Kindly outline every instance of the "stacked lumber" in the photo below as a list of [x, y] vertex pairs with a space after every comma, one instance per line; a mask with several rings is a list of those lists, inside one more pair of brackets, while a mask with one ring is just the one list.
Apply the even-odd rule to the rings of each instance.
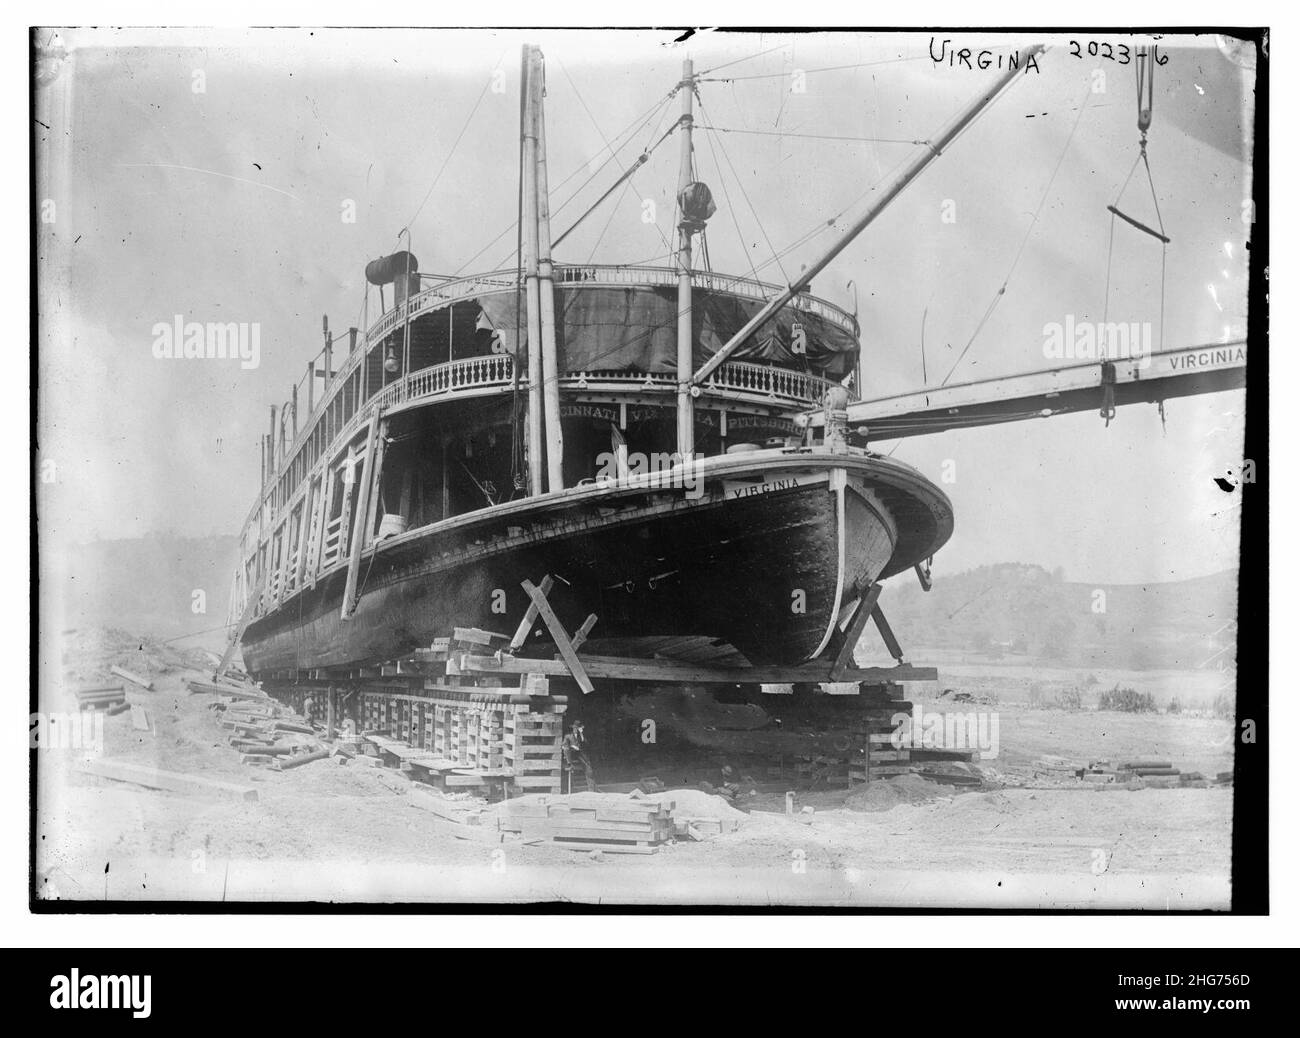
[[671, 803], [664, 804], [614, 795], [581, 793], [565, 797], [531, 795], [508, 801], [498, 806], [498, 826], [502, 831], [518, 833], [525, 843], [545, 842], [573, 850], [644, 854], [654, 853], [676, 835]]
[[1183, 771], [1168, 760], [1152, 758], [1137, 758], [1113, 763], [1107, 759], [1074, 764], [1063, 758], [1045, 758], [1037, 764], [1042, 774], [1073, 777], [1085, 783], [1103, 786], [1121, 786], [1126, 789], [1157, 788], [1204, 788], [1213, 784], [1231, 784], [1232, 773], [1220, 773], [1211, 780], [1198, 771]]
[[332, 751], [316, 740], [314, 728], [303, 719], [269, 698], [262, 702], [239, 699], [212, 704], [220, 713], [220, 724], [229, 733], [228, 740], [232, 748], [240, 754], [239, 760], [242, 765], [283, 771], [332, 756]]
[[[113, 713], [123, 712], [126, 708], [125, 686], [119, 683], [115, 685], [96, 685], [75, 687], [72, 691], [79, 710], [94, 710], [103, 709]], [[121, 710], [115, 709], [120, 706]]]
[[240, 685], [224, 680], [218, 683], [206, 682], [192, 679], [186, 683], [189, 693], [211, 694], [239, 699], [254, 700], [266, 700], [270, 698], [266, 692], [254, 685]]

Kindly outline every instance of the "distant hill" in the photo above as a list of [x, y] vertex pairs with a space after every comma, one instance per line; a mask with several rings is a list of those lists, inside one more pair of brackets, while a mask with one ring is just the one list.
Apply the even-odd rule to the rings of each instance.
[[991, 656], [1024, 654], [1071, 665], [1141, 669], [1215, 667], [1218, 655], [1228, 664], [1233, 663], [1235, 638], [1237, 575], [1235, 570], [1178, 582], [1142, 584], [1100, 584], [1064, 581], [1061, 574], [1033, 565], [1008, 563], [980, 567], [957, 574], [936, 576], [931, 592], [923, 592], [918, 582], [900, 579], [890, 584], [881, 604], [905, 649], [926, 648], [960, 650]]
[[[64, 558], [42, 560], [42, 580], [59, 580], [64, 588], [65, 614], [57, 623], [58, 628], [110, 627], [163, 639], [194, 633], [195, 637], [188, 645], [223, 645], [225, 632], [217, 631], [200, 638], [199, 633], [225, 624], [232, 575], [237, 563], [237, 536], [186, 538], [161, 535], [139, 538], [97, 542], [73, 547]], [[196, 591], [203, 591], [204, 599], [196, 598]]]
[[[888, 585], [881, 603], [904, 648], [916, 659], [921, 648], [962, 651], [984, 657], [1028, 655], [1069, 665], [1142, 669], [1214, 666], [1216, 653], [1231, 664], [1235, 637], [1237, 575], [1234, 570], [1186, 581], [1137, 585], [1108, 585], [1064, 581], [1061, 575], [1033, 565], [1006, 563], [936, 576], [932, 590], [925, 594], [914, 579], [899, 577]], [[109, 627], [165, 639], [192, 634], [186, 645], [221, 647], [225, 632], [209, 630], [225, 624], [231, 574], [236, 564], [237, 537], [184, 538], [157, 536], [78, 545], [63, 559], [43, 561], [42, 579], [65, 581], [68, 608], [58, 628]], [[194, 591], [206, 592], [205, 613], [194, 612]], [[1104, 612], [1094, 611], [1102, 602], [1095, 592], [1105, 592]], [[869, 626], [863, 643], [877, 637]]]

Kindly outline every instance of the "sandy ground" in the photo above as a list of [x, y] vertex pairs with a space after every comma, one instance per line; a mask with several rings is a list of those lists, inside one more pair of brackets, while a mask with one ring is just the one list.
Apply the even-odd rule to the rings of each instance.
[[409, 781], [400, 773], [325, 760], [283, 773], [243, 768], [203, 696], [185, 693], [182, 674], [171, 674], [152, 692], [130, 691], [129, 699], [146, 705], [155, 724], [149, 733], [133, 731], [129, 713], [105, 719], [103, 755], [256, 787], [256, 802], [153, 791], [79, 774], [80, 750], [49, 749], [38, 753], [37, 897], [67, 900], [549, 901], [914, 906], [1228, 908], [1232, 788], [1104, 790], [1041, 774], [1034, 764], [1044, 753], [1086, 759], [1161, 756], [1184, 770], [1231, 770], [1231, 725], [1211, 718], [998, 707], [1001, 753], [983, 765], [993, 787], [971, 792], [910, 777], [849, 794], [839, 789], [799, 795], [797, 819], [783, 816], [784, 797], [773, 790], [752, 799], [750, 816], [738, 831], [702, 843], [680, 842], [651, 855], [590, 855], [554, 847], [458, 840], [430, 813], [412, 808]]

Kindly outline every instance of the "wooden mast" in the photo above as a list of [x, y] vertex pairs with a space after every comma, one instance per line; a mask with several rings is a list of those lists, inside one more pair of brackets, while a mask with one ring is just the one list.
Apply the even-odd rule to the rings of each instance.
[[[692, 258], [691, 231], [684, 212], [680, 216], [678, 231], [679, 245], [676, 256], [678, 273], [677, 328], [677, 452], [685, 459], [694, 452], [694, 423], [691, 375], [693, 371], [692, 290], [690, 269]], [[682, 143], [679, 170], [678, 193], [679, 203], [692, 179], [692, 144], [694, 80], [692, 59], [683, 60], [683, 77], [679, 88], [682, 96], [680, 126]]]
[[927, 141], [925, 151], [914, 158], [885, 188], [879, 200], [873, 205], [818, 259], [807, 266], [784, 290], [774, 297], [738, 331], [694, 374], [691, 383], [698, 386], [734, 353], [736, 349], [792, 299], [872, 222], [879, 216], [906, 187], [938, 157], [975, 118], [986, 107], [1012, 82], [1029, 60], [1047, 48], [1040, 44], [1029, 48], [983, 93], [954, 118], [934, 139]]
[[540, 49], [533, 47], [534, 73], [533, 77], [537, 139], [535, 155], [536, 167], [536, 197], [540, 319], [540, 339], [543, 381], [542, 392], [547, 463], [547, 488], [551, 493], [564, 489], [563, 468], [563, 435], [560, 417], [560, 395], [555, 323], [555, 312], [547, 166], [544, 104], [545, 88], [544, 65]]
[[529, 492], [534, 495], [544, 493], [542, 383], [541, 326], [538, 277], [539, 273], [537, 230], [537, 104], [532, 45], [524, 45], [522, 66], [523, 116], [521, 129], [523, 144], [523, 223], [522, 228], [525, 286], [528, 374], [527, 439], [526, 443], [529, 469]]

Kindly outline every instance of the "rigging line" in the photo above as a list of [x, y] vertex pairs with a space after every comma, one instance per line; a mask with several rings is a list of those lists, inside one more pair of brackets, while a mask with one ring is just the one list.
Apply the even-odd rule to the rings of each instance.
[[587, 263], [591, 264], [614, 218], [617, 214], [618, 208], [626, 194], [629, 184], [625, 182], [623, 185], [623, 190], [620, 194], [618, 201], [611, 207], [609, 216], [604, 225], [588, 257]]
[[748, 55], [710, 68], [698, 73], [698, 76], [703, 76], [737, 64], [746, 61], [755, 59], [785, 48], [792, 45], [790, 42], [786, 42], [755, 54]]
[[[775, 248], [772, 244], [761, 219], [748, 195], [743, 182], [735, 168], [720, 137], [717, 144], [733, 175], [750, 210], [769, 249], [772, 253], [784, 281], [789, 285], [789, 279]], [[701, 114], [707, 114], [702, 99], [700, 99], [700, 106]]]
[[698, 128], [721, 133], [735, 133], [770, 136], [867, 143], [905, 144], [916, 146], [922, 146], [928, 143], [926, 140], [876, 137], [859, 137], [855, 136], [805, 133], [784, 131], [718, 127], [710, 125], [699, 125]]
[[705, 135], [724, 195], [728, 210], [733, 222], [739, 241], [740, 246], [748, 262], [755, 281], [760, 281], [750, 250], [746, 245], [745, 238], [739, 226], [737, 211], [731, 201], [723, 169], [717, 157], [717, 153], [711, 136]]
[[183, 640], [200, 635], [228, 629], [237, 626], [237, 623], [227, 623], [219, 626], [185, 634], [167, 639], [160, 639], [160, 644], [169, 644], [173, 642]]
[[563, 232], [552, 243], [552, 250], [556, 247], [567, 237], [597, 208], [602, 204], [621, 186], [625, 186], [637, 169], [646, 163], [653, 152], [674, 132], [679, 128], [681, 122], [676, 122], [657, 141], [641, 154], [623, 174]]
[[[434, 178], [429, 188], [415, 213], [407, 222], [405, 226], [409, 228], [419, 216], [455, 152], [476, 114], [493, 81], [493, 77], [489, 76], [486, 80], [482, 89], [472, 109]], [[494, 67], [499, 66], [507, 51], [503, 51]]]
[[1010, 280], [1027, 246], [1075, 136], [1092, 95], [1090, 87], [1082, 103], [1070, 132], [1058, 158], [1048, 182], [1001, 285], [967, 343], [958, 356], [948, 374], [940, 384], [940, 388], [946, 385], [984, 327], [996, 306], [1004, 296]]
[[1103, 326], [1107, 325], [1110, 294], [1115, 222], [1115, 216], [1113, 210], [1111, 215], [1107, 257], [1105, 290], [1103, 308]]
[[[922, 60], [926, 60], [928, 56], [921, 56], [903, 57], [871, 62], [866, 62], [799, 70], [805, 74], [887, 65], [901, 62]], [[775, 73], [710, 78], [702, 81], [730, 82], [787, 77], [792, 73], [787, 71]]]
[[1117, 193], [1113, 204], [1117, 207], [1133, 176], [1142, 157], [1141, 151], [1135, 158], [1128, 174], [1121, 187]]
[[[621, 150], [671, 99], [675, 91], [671, 91], [633, 119], [613, 140], [618, 141], [626, 137], [614, 150]], [[595, 179], [614, 156], [612, 151], [594, 172], [561, 203], [553, 209], [553, 215], [562, 211], [589, 183]], [[506, 227], [459, 268], [453, 276], [458, 276], [519, 224], [517, 222]], [[593, 158], [577, 166], [550, 191], [555, 194], [585, 169], [589, 169]], [[612, 147], [613, 141], [596, 152], [597, 156]]]
[[1162, 234], [1164, 234], [1165, 230], [1160, 210], [1155, 184], [1147, 155], [1146, 148], [1142, 147], [1140, 156], [1145, 166], [1152, 195], [1154, 205], [1157, 216], [1157, 220]]
[[[595, 129], [602, 139], [608, 146], [609, 142], [590, 108], [568, 72], [566, 66], [556, 58], [556, 63], [566, 78]], [[664, 235], [662, 230], [656, 221], [653, 225], [663, 240], [666, 248], [672, 251], [672, 245]], [[635, 182], [629, 176], [629, 181], [635, 190]]]
[[[779, 254], [783, 258], [824, 232], [834, 227], [836, 223], [861, 202], [894, 176], [908, 161], [906, 157], [897, 163], [882, 177], [828, 219], [823, 220], [785, 247]], [[758, 270], [762, 270], [771, 265], [772, 261], [768, 260], [758, 265]]]
[[[581, 185], [577, 188], [558, 206], [552, 210], [552, 216], [558, 215], [566, 207], [590, 184], [603, 172], [605, 168], [611, 161], [615, 161], [618, 153], [631, 143], [636, 134], [653, 119], [657, 110], [659, 114], [659, 121], [656, 125], [655, 130], [662, 124], [663, 114], [669, 101], [670, 101], [675, 92], [673, 91], [666, 95], [658, 102], [657, 106], [653, 106], [648, 115], [643, 113], [646, 117], [634, 128], [630, 131], [626, 128], [613, 140], [617, 141], [621, 137], [626, 135], [626, 139], [616, 147], [613, 147], [613, 141], [607, 142], [605, 146], [602, 150], [610, 150], [610, 154], [606, 158], [588, 177]], [[632, 165], [629, 169], [623, 172], [623, 177], [612, 186], [606, 194], [611, 192], [616, 189], [623, 178], [630, 179], [642, 162], [640, 160]], [[505, 231], [481, 250], [474, 258], [475, 259], [489, 248], [504, 235]], [[677, 128], [677, 123], [653, 146], [656, 147], [660, 143]], [[563, 182], [558, 186], [561, 186], [575, 175], [582, 169], [588, 167], [580, 166]], [[561, 237], [565, 236], [577, 226], [577, 222], [564, 232]], [[591, 208], [593, 209], [605, 199], [603, 195]], [[576, 221], [580, 222], [589, 214], [590, 210]], [[667, 239], [663, 239], [665, 246], [671, 248], [671, 246]], [[558, 240], [552, 243], [552, 249], [558, 242]], [[502, 260], [495, 265], [499, 267], [504, 260]], [[662, 231], [660, 231], [661, 240], [663, 237]], [[600, 132], [599, 126], [597, 125], [597, 131]], [[591, 115], [589, 108], [588, 115]], [[582, 100], [579, 94], [579, 100]], [[602, 139], [605, 139], [601, 133]]]

